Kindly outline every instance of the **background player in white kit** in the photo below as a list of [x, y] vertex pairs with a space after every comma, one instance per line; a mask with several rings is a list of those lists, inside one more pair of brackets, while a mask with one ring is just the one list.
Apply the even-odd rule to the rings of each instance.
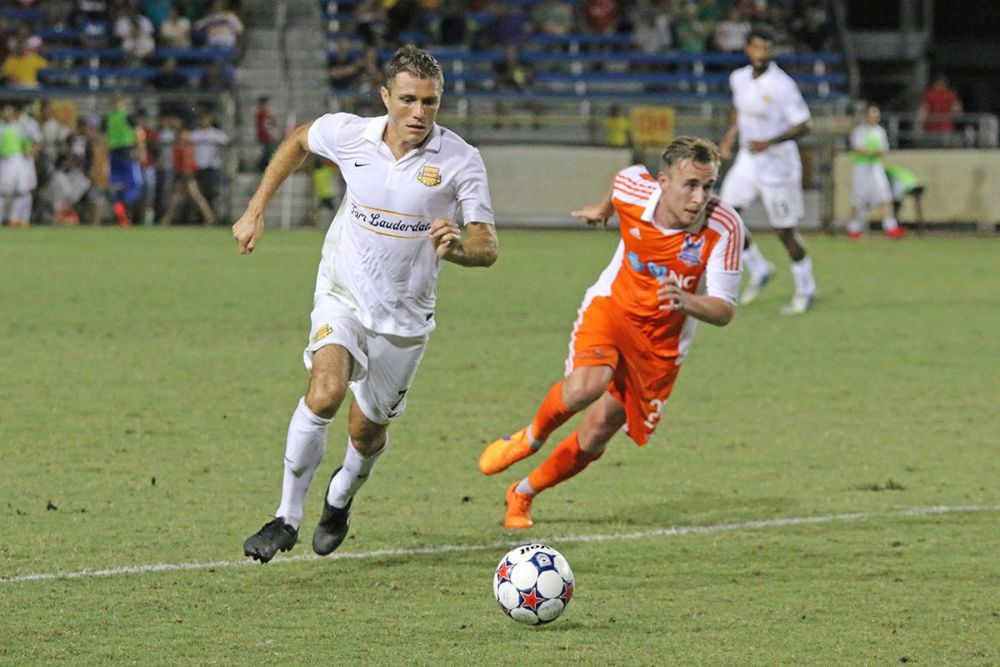
[[[796, 140], [810, 131], [811, 114], [795, 82], [773, 62], [773, 33], [766, 25], [755, 26], [749, 35], [746, 50], [751, 64], [734, 71], [730, 76], [733, 104], [730, 126], [720, 144], [720, 154], [725, 159], [730, 156], [738, 133], [740, 143], [736, 159], [724, 179], [720, 194], [723, 200], [740, 210], [748, 206], [760, 196], [772, 226], [777, 232], [791, 259], [795, 293], [791, 301], [782, 311], [787, 314], [805, 313], [817, 292], [811, 262], [797, 228], [803, 214], [802, 167]], [[752, 303], [773, 273], [775, 267], [764, 258], [749, 234], [743, 256], [749, 278], [740, 300], [743, 304]]]
[[892, 193], [881, 157], [889, 150], [888, 136], [880, 124], [880, 108], [874, 104], [867, 104], [861, 121], [850, 133], [850, 146], [853, 163], [852, 176], [852, 195], [853, 213], [848, 225], [848, 238], [859, 241], [867, 224], [868, 211], [875, 206], [880, 207], [883, 231], [889, 239], [899, 239], [905, 235], [905, 230], [899, 226], [894, 214]]
[[[401, 48], [386, 65], [381, 95], [388, 116], [363, 118], [347, 113], [328, 114], [293, 131], [274, 154], [245, 212], [233, 226], [233, 235], [242, 253], [253, 252], [264, 230], [263, 212], [279, 185], [313, 152], [339, 165], [348, 189], [326, 236], [317, 280], [309, 344], [303, 356], [311, 375], [308, 389], [291, 418], [286, 445], [281, 502], [273, 519], [245, 541], [244, 554], [264, 563], [295, 545], [302, 516], [304, 498], [325, 450], [328, 426], [350, 387], [354, 399], [348, 419], [349, 438], [344, 463], [331, 477], [320, 520], [313, 534], [313, 549], [322, 556], [333, 552], [346, 537], [352, 501], [386, 447], [388, 424], [405, 410], [406, 396], [434, 325], [435, 287], [441, 258], [465, 266], [490, 266], [498, 254], [485, 166], [479, 153], [454, 133], [435, 124], [444, 86], [440, 65], [426, 51], [410, 46]], [[459, 211], [465, 226], [465, 236], [455, 218]]]

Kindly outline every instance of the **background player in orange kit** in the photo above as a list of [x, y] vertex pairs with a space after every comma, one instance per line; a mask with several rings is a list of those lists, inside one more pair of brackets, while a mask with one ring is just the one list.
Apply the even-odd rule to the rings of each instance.
[[697, 319], [723, 327], [734, 317], [742, 270], [744, 224], [735, 210], [710, 193], [717, 180], [720, 159], [717, 147], [708, 140], [681, 136], [668, 145], [661, 156], [659, 175], [654, 179], [644, 165], [631, 166], [617, 173], [612, 189], [604, 199], [571, 214], [592, 224], [605, 221], [617, 211], [622, 239], [610, 264], [586, 293], [573, 328], [565, 378], [552, 387], [530, 425], [487, 446], [479, 460], [480, 471], [491, 476], [537, 451], [550, 434], [577, 412], [587, 409], [580, 427], [554, 448], [549, 457], [525, 478], [514, 482], [507, 491], [506, 528], [530, 528], [533, 524], [530, 513], [534, 495], [572, 477], [602, 455], [610, 438], [622, 427], [636, 444], [644, 445], [654, 431], [690, 343]]

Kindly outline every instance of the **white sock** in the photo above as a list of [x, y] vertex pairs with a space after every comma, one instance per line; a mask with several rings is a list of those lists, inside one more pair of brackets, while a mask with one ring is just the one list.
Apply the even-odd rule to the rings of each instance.
[[545, 443], [542, 441], [536, 440], [533, 434], [532, 429], [533, 425], [528, 425], [526, 428], [526, 435], [529, 440], [530, 446], [532, 451], [536, 451]]
[[802, 295], [811, 296], [815, 294], [816, 290], [816, 286], [813, 274], [812, 267], [811, 257], [807, 255], [806, 257], [792, 264], [791, 268], [796, 289], [796, 293]]
[[10, 207], [10, 219], [14, 221], [29, 222], [31, 217], [32, 209], [32, 197], [30, 193], [28, 194], [19, 194], [13, 197]]
[[358, 452], [350, 438], [348, 438], [348, 445], [343, 464], [341, 468], [331, 481], [327, 494], [327, 503], [336, 508], [343, 508], [364, 484], [378, 459], [386, 450], [388, 446], [388, 439], [383, 447], [372, 455], [364, 456]]
[[751, 279], [757, 279], [767, 274], [769, 270], [769, 263], [759, 250], [759, 248], [755, 242], [751, 242], [748, 248], [743, 251], [743, 261], [746, 268]]
[[301, 398], [290, 420], [286, 442], [281, 502], [275, 514], [276, 517], [283, 517], [286, 523], [298, 529], [304, 513], [304, 500], [315, 472], [322, 460], [326, 447], [328, 427], [332, 420], [319, 417], [312, 412]]
[[864, 228], [864, 222], [860, 219], [855, 219], [848, 222], [847, 227], [849, 233], [856, 233], [860, 234]]
[[515, 489], [515, 492], [523, 494], [536, 495], [537, 493], [533, 487], [529, 484], [527, 476], [520, 481]]
[[890, 216], [883, 219], [882, 224], [883, 230], [887, 232], [892, 230], [898, 227], [898, 222], [894, 216]]

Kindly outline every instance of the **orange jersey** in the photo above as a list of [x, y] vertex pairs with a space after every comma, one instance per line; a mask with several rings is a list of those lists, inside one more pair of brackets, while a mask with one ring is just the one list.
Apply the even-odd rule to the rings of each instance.
[[716, 197], [711, 198], [701, 223], [684, 230], [665, 229], [652, 220], [661, 192], [660, 186], [644, 166], [638, 165], [621, 170], [615, 177], [612, 201], [619, 216], [622, 241], [614, 258], [593, 289], [604, 291], [641, 332], [654, 341], [661, 354], [673, 357], [682, 356], [681, 337], [687, 316], [681, 312], [661, 310], [657, 292], [661, 283], [669, 279], [676, 280], [684, 290], [693, 293], [699, 291], [705, 271], [742, 272], [743, 223], [736, 211]]

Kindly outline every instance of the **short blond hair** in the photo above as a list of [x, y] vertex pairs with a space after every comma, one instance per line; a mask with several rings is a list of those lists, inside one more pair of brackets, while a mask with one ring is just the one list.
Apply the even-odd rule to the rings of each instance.
[[708, 164], [718, 168], [721, 163], [718, 147], [712, 141], [692, 136], [682, 136], [674, 139], [664, 150], [660, 158], [661, 170], [665, 171], [671, 166], [685, 159], [690, 159], [695, 162], [703, 164]]

